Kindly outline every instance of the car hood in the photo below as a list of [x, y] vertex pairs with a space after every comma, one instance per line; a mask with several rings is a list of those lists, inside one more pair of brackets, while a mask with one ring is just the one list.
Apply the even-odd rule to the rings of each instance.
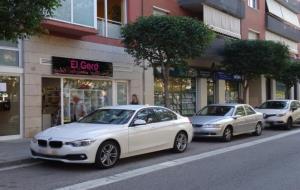
[[287, 110], [285, 109], [255, 109], [256, 111], [261, 113], [268, 114], [282, 114], [287, 112]]
[[231, 121], [234, 119], [230, 116], [193, 116], [192, 119], [192, 124], [198, 124], [202, 125], [207, 124], [220, 124]]
[[110, 133], [118, 131], [123, 130], [125, 129], [124, 125], [116, 125], [98, 124], [78, 123], [70, 123], [72, 124], [67, 124], [49, 128], [44, 131], [40, 132], [36, 137], [37, 138], [47, 138], [45, 139], [52, 138], [53, 140], [57, 139], [62, 140], [76, 140], [88, 138], [92, 138], [99, 137], [99, 135], [104, 134]]

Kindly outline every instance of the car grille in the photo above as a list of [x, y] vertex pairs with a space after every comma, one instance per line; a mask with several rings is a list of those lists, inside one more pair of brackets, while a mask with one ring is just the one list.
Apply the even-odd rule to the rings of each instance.
[[38, 145], [42, 147], [47, 147], [47, 141], [45, 140], [38, 140]]
[[50, 141], [49, 144], [50, 147], [53, 148], [61, 148], [63, 144], [61, 141]]
[[193, 127], [198, 127], [198, 128], [203, 126], [204, 125], [197, 124], [193, 124]]
[[276, 116], [276, 114], [264, 114], [264, 117], [265, 119], [273, 116]]

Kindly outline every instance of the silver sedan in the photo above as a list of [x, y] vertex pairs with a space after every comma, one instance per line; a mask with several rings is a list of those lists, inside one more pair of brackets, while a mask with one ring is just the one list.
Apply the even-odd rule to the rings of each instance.
[[192, 122], [194, 130], [194, 137], [220, 137], [226, 142], [231, 141], [233, 136], [242, 134], [247, 133], [252, 133], [258, 136], [262, 134], [263, 124], [263, 114], [255, 111], [250, 105], [244, 104], [214, 104], [205, 107], [192, 117]]

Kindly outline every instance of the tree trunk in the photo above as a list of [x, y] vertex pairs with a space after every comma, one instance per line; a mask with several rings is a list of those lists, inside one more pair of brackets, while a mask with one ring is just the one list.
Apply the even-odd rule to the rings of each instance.
[[241, 102], [239, 103], [248, 103], [246, 102], [249, 88], [248, 81], [246, 80], [241, 82], [243, 83], [243, 98]]
[[170, 68], [169, 64], [166, 64], [162, 63], [162, 74], [164, 93], [164, 106], [168, 108], [170, 107], [169, 90], [169, 72]]

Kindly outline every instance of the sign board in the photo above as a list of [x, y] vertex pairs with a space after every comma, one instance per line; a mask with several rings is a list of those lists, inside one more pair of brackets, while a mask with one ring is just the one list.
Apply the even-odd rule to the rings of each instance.
[[5, 83], [0, 83], [0, 92], [6, 92], [7, 90], [7, 84]]
[[235, 75], [227, 74], [223, 72], [216, 72], [215, 74], [215, 78], [219, 80], [224, 80], [233, 81], [237, 81], [241, 80], [241, 76], [239, 75]]
[[108, 62], [104, 62], [87, 60], [69, 58], [57, 57], [52, 57], [52, 72], [53, 74], [74, 75], [84, 75], [101, 76], [112, 77], [113, 75], [113, 68], [112, 63]]

